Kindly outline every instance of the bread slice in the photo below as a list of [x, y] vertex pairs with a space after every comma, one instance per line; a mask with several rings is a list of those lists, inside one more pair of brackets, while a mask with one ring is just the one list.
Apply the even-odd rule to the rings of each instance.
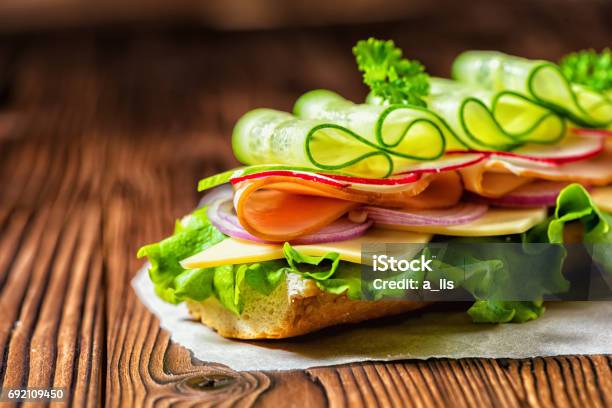
[[212, 297], [202, 302], [187, 301], [187, 305], [192, 316], [215, 330], [223, 337], [243, 339], [276, 339], [297, 336], [337, 324], [353, 323], [375, 318], [394, 315], [424, 307], [429, 303], [408, 301], [379, 301], [351, 300], [345, 295], [337, 295], [322, 291], [318, 288], [313, 280], [305, 279], [296, 274], [289, 273], [284, 281], [269, 295], [262, 294], [245, 285], [241, 292], [244, 297], [244, 307], [242, 315], [238, 316], [224, 307], [216, 298]]

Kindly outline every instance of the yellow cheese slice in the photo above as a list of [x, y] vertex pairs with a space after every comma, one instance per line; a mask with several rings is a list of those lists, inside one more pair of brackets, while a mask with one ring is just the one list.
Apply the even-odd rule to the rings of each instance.
[[442, 235], [480, 237], [481, 236], [495, 236], [521, 233], [526, 231], [546, 219], [548, 211], [544, 208], [513, 209], [489, 208], [489, 210], [480, 218], [472, 222], [464, 224], [447, 226], [437, 225], [414, 227], [405, 227], [399, 226], [378, 224], [377, 226], [392, 229], [398, 229], [437, 234]]
[[[260, 262], [284, 258], [282, 249], [282, 245], [263, 244], [250, 241], [229, 238], [209, 248], [182, 261], [181, 265], [186, 269], [206, 268], [230, 264], [238, 264]], [[294, 248], [305, 255], [322, 256], [330, 252], [338, 252], [341, 260], [356, 263], [361, 263], [361, 244], [408, 243], [424, 244], [431, 240], [432, 234], [404, 231], [383, 230], [373, 228], [359, 238], [338, 242], [307, 245], [295, 245]]]
[[605, 187], [597, 187], [592, 189], [591, 194], [593, 200], [600, 210], [607, 212], [612, 212], [612, 186], [607, 186]]

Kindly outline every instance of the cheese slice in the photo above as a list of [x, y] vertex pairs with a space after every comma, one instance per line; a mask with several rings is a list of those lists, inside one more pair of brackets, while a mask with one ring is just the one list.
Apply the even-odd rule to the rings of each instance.
[[490, 208], [482, 217], [474, 221], [468, 223], [456, 225], [436, 225], [413, 227], [377, 224], [382, 228], [397, 229], [443, 235], [473, 237], [506, 235], [523, 233], [546, 219], [548, 211], [544, 208], [512, 209]]
[[[223, 265], [261, 262], [284, 258], [282, 245], [264, 244], [231, 238], [229, 238], [209, 248], [182, 261], [181, 265], [186, 269], [208, 268]], [[432, 239], [432, 234], [404, 231], [392, 231], [373, 228], [359, 238], [338, 242], [307, 245], [297, 245], [293, 248], [306, 255], [322, 256], [330, 252], [338, 252], [341, 260], [356, 263], [361, 263], [361, 252], [362, 244], [405, 243], [425, 244]]]
[[605, 187], [601, 187], [593, 188], [590, 193], [593, 200], [600, 210], [607, 212], [612, 212], [612, 186], [607, 186]]

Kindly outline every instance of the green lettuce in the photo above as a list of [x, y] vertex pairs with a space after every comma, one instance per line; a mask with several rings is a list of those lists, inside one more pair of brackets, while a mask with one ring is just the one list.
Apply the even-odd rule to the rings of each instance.
[[206, 208], [201, 208], [176, 223], [173, 235], [159, 242], [142, 247], [138, 252], [138, 258], [147, 257], [151, 265], [149, 269], [149, 276], [154, 284], [157, 295], [164, 300], [171, 303], [179, 303], [185, 299], [204, 300], [211, 294], [214, 274], [214, 270], [206, 269], [186, 270], [180, 265], [180, 261], [205, 249], [225, 239], [225, 235], [218, 231], [208, 220], [206, 213]]
[[[476, 299], [468, 311], [474, 322], [481, 323], [506, 323], [511, 322], [520, 323], [537, 318], [545, 311], [541, 300], [544, 294], [555, 294], [565, 292], [569, 287], [569, 283], [563, 276], [562, 269], [566, 251], [562, 246], [541, 248], [525, 245], [526, 241], [517, 235], [498, 237], [466, 238], [438, 237], [436, 241], [453, 243], [445, 249], [443, 256], [438, 255], [433, 264], [433, 272], [428, 272], [427, 279], [433, 281], [445, 278], [454, 282], [456, 286], [464, 289]], [[511, 300], [522, 298], [534, 301], [525, 301]]]
[[[607, 272], [612, 272], [612, 254], [608, 247], [612, 242], [612, 216], [599, 210], [586, 190], [579, 184], [573, 184], [560, 191], [554, 213], [549, 219], [522, 235], [522, 241], [526, 243], [541, 242], [545, 243], [564, 244], [564, 232], [566, 224], [574, 222], [580, 222], [584, 229], [584, 236], [583, 240], [591, 254], [593, 260], [601, 265]], [[526, 301], [517, 302], [511, 301], [477, 300], [468, 312], [475, 322], [522, 322], [537, 318], [543, 313], [545, 309], [540, 300], [530, 302]], [[565, 258], [565, 249], [559, 245], [559, 263], [554, 265], [541, 265], [549, 273], [542, 282], [532, 282], [528, 279], [514, 279], [508, 284], [520, 284], [528, 281], [536, 290], [541, 284], [542, 294], [548, 293], [563, 292], [567, 282], [562, 275], [563, 262]], [[537, 253], [534, 262], [538, 262]]]
[[188, 299], [200, 302], [214, 295], [223, 306], [237, 314], [241, 313], [243, 304], [240, 294], [241, 285], [245, 282], [264, 294], [270, 294], [285, 276], [286, 262], [274, 261], [245, 265], [227, 265], [211, 268], [186, 270], [180, 265], [180, 261], [212, 246], [227, 238], [211, 224], [206, 214], [206, 208], [201, 208], [176, 223], [173, 235], [159, 242], [142, 247], [136, 255], [140, 258], [147, 257], [150, 263], [149, 275], [154, 285], [156, 294], [165, 301], [176, 304]]
[[176, 223], [173, 235], [159, 242], [142, 247], [136, 255], [140, 258], [147, 257], [150, 263], [149, 275], [154, 285], [156, 294], [165, 301], [176, 304], [188, 299], [202, 301], [213, 296], [227, 309], [237, 314], [242, 312], [244, 305], [242, 293], [245, 285], [264, 295], [270, 295], [273, 291], [285, 278], [287, 273], [296, 273], [304, 278], [313, 279], [320, 289], [331, 293], [340, 294], [344, 293], [355, 300], [361, 296], [361, 284], [360, 265], [346, 262], [341, 262], [337, 253], [330, 253], [320, 257], [301, 254], [287, 243], [283, 246], [285, 259], [255, 263], [222, 266], [210, 268], [187, 270], [180, 265], [180, 261], [212, 246], [227, 238], [208, 221], [205, 208], [201, 208]]
[[[468, 311], [474, 322], [489, 323], [524, 322], [538, 318], [545, 310], [541, 300], [544, 294], [561, 293], [567, 289], [568, 283], [562, 273], [566, 250], [561, 246], [546, 249], [554, 253], [540, 254], [535, 247], [515, 245], [511, 250], [503, 243], [563, 243], [563, 231], [567, 223], [580, 222], [584, 227], [584, 242], [588, 244], [594, 259], [612, 273], [612, 254], [605, 250], [612, 241], [612, 216], [599, 210], [583, 187], [576, 184], [567, 187], [560, 193], [554, 214], [547, 220], [524, 234], [502, 237], [470, 238], [436, 237], [439, 242], [498, 243], [502, 245], [488, 247], [486, 257], [479, 253], [469, 253], [469, 247], [451, 246], [442, 260], [435, 260], [433, 271], [426, 276], [421, 272], [403, 272], [391, 277], [398, 280], [412, 278], [417, 280], [447, 278], [456, 282], [475, 297], [476, 301]], [[176, 304], [188, 299], [202, 301], [213, 296], [228, 310], [240, 315], [244, 306], [243, 292], [246, 284], [260, 294], [269, 295], [284, 281], [287, 273], [295, 273], [306, 279], [312, 279], [321, 290], [336, 294], [345, 294], [352, 299], [366, 298], [375, 300], [401, 296], [401, 290], [375, 290], [371, 282], [363, 278], [361, 265], [342, 261], [337, 253], [331, 252], [322, 256], [309, 256], [300, 252], [286, 242], [283, 247], [284, 259], [255, 263], [189, 270], [182, 268], [180, 261], [210, 247], [227, 238], [211, 224], [206, 215], [206, 208], [201, 208], [177, 222], [173, 235], [159, 242], [142, 247], [138, 252], [138, 258], [147, 257], [150, 263], [149, 274], [158, 296], [168, 302]], [[530, 256], [532, 267], [547, 271], [547, 274], [536, 274], [536, 278], [524, 267], [524, 256]], [[517, 297], [518, 293], [529, 296], [534, 301], [505, 301]]]
[[469, 308], [468, 313], [475, 323], [520, 323], [536, 319], [544, 313], [545, 309], [542, 301], [507, 301], [485, 300], [478, 300]]
[[582, 223], [585, 229], [584, 241], [588, 243], [610, 243], [612, 240], [612, 230], [610, 226], [611, 215], [600, 211], [586, 190], [579, 184], [572, 184], [561, 191], [558, 197], [554, 217], [550, 220], [550, 224], [548, 230], [548, 235], [550, 242], [563, 242], [563, 228], [566, 223], [574, 221], [578, 221]]
[[612, 243], [612, 215], [599, 210], [584, 187], [578, 184], [572, 184], [563, 190], [558, 197], [555, 214], [548, 227], [548, 237], [550, 241], [556, 243], [563, 242], [563, 230], [566, 223], [573, 222], [580, 222], [584, 230], [583, 242], [587, 244], [588, 249], [594, 261], [600, 265], [606, 271], [612, 274], [612, 251], [609, 250]]

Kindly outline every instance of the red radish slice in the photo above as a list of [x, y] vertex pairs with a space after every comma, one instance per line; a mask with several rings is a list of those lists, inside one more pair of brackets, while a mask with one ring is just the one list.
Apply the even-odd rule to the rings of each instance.
[[[565, 138], [562, 143], [551, 145], [530, 145], [522, 147], [514, 151], [508, 156], [520, 158], [524, 157], [528, 159], [547, 159], [552, 161], [555, 165], [559, 165], [577, 161], [585, 160], [595, 156], [602, 152], [605, 146], [604, 139], [600, 137], [584, 136], [573, 136]], [[495, 155], [504, 157], [505, 153]]]
[[[368, 228], [372, 226], [373, 222], [369, 219], [362, 223], [355, 223], [344, 217], [325, 227], [314, 233], [302, 236], [289, 242], [296, 244], [312, 244], [330, 242], [337, 242], [355, 238], [363, 235]], [[237, 217], [233, 209], [232, 201], [231, 200], [218, 200], [212, 203], [207, 210], [207, 214], [212, 224], [220, 231], [226, 235], [235, 238], [264, 243], [273, 243], [254, 236], [248, 232], [241, 226]]]
[[338, 187], [348, 187], [349, 183], [342, 183], [322, 174], [305, 172], [286, 170], [273, 170], [269, 171], [265, 171], [232, 178], [230, 181], [233, 184], [237, 184], [245, 180], [254, 179], [272, 176], [285, 176], [298, 178], [310, 181], [313, 181]]
[[589, 136], [593, 136], [612, 137], [612, 130], [603, 129], [599, 129], [577, 128], [573, 128], [572, 130], [575, 134]]
[[401, 177], [393, 177], [382, 179], [378, 179], [357, 177], [340, 175], [336, 175], [326, 174], [325, 176], [333, 179], [341, 181], [345, 181], [353, 185], [359, 184], [376, 185], [401, 185], [411, 183], [419, 180], [419, 175], [415, 173], [411, 173], [405, 175]]
[[497, 198], [489, 198], [470, 193], [468, 197], [476, 202], [485, 203], [495, 206], [508, 207], [551, 207], [556, 205], [557, 197], [561, 190], [572, 182], [554, 181], [549, 181], [539, 180], [520, 187], [505, 196]]
[[437, 160], [421, 162], [408, 166], [402, 171], [395, 174], [399, 175], [404, 174], [419, 174], [438, 173], [455, 170], [475, 164], [485, 159], [488, 155], [487, 153], [476, 151], [461, 151], [462, 155], [453, 154], [457, 151], [449, 151], [451, 155], [447, 155]]
[[412, 183], [419, 180], [421, 174], [439, 173], [454, 170], [475, 164], [487, 157], [487, 154], [479, 152], [462, 152], [461, 156], [457, 155], [453, 157], [445, 157], [439, 160], [419, 163], [410, 166], [404, 171], [388, 178], [369, 178], [343, 175], [284, 170], [274, 170], [261, 172], [233, 178], [230, 180], [232, 184], [237, 184], [246, 180], [266, 177], [271, 176], [283, 176], [294, 177], [312, 181], [319, 182], [339, 187], [348, 187], [359, 188], [360, 185], [367, 186], [399, 186]]
[[362, 208], [368, 212], [368, 218], [374, 221], [375, 224], [406, 226], [448, 225], [455, 225], [468, 223], [481, 217], [487, 212], [488, 206], [484, 204], [463, 202], [453, 207], [445, 209], [413, 210], [396, 210], [367, 206]]
[[285, 170], [276, 170], [272, 171], [268, 171], [237, 177], [230, 180], [231, 184], [237, 184], [245, 180], [262, 178], [272, 176], [280, 176], [293, 177], [315, 182], [318, 182], [342, 188], [368, 189], [381, 187], [400, 186], [410, 184], [420, 179], [419, 174], [410, 174], [399, 177], [394, 177], [382, 179], [377, 179], [338, 175], [323, 174]]
[[602, 137], [586, 136], [573, 136], [565, 138], [562, 143], [550, 145], [539, 145], [531, 144], [520, 148], [511, 152], [485, 151], [471, 150], [465, 151], [455, 150], [447, 151], [446, 155], [463, 155], [473, 153], [482, 153], [486, 155], [490, 158], [501, 158], [505, 160], [516, 161], [526, 161], [532, 163], [536, 163], [548, 166], [555, 166], [577, 161], [585, 160], [598, 155], [604, 150], [604, 140]]
[[311, 181], [319, 182], [339, 187], [348, 187], [359, 188], [360, 185], [369, 186], [399, 186], [411, 183], [419, 180], [421, 174], [439, 173], [454, 170], [475, 164], [487, 157], [487, 154], [480, 152], [464, 152], [460, 155], [446, 156], [438, 160], [415, 163], [404, 168], [402, 172], [388, 178], [371, 178], [332, 174], [304, 172], [305, 171], [279, 170], [264, 171], [243, 176], [236, 177], [231, 179], [231, 184], [236, 184], [246, 180], [266, 177], [271, 176], [286, 176], [299, 178]]

